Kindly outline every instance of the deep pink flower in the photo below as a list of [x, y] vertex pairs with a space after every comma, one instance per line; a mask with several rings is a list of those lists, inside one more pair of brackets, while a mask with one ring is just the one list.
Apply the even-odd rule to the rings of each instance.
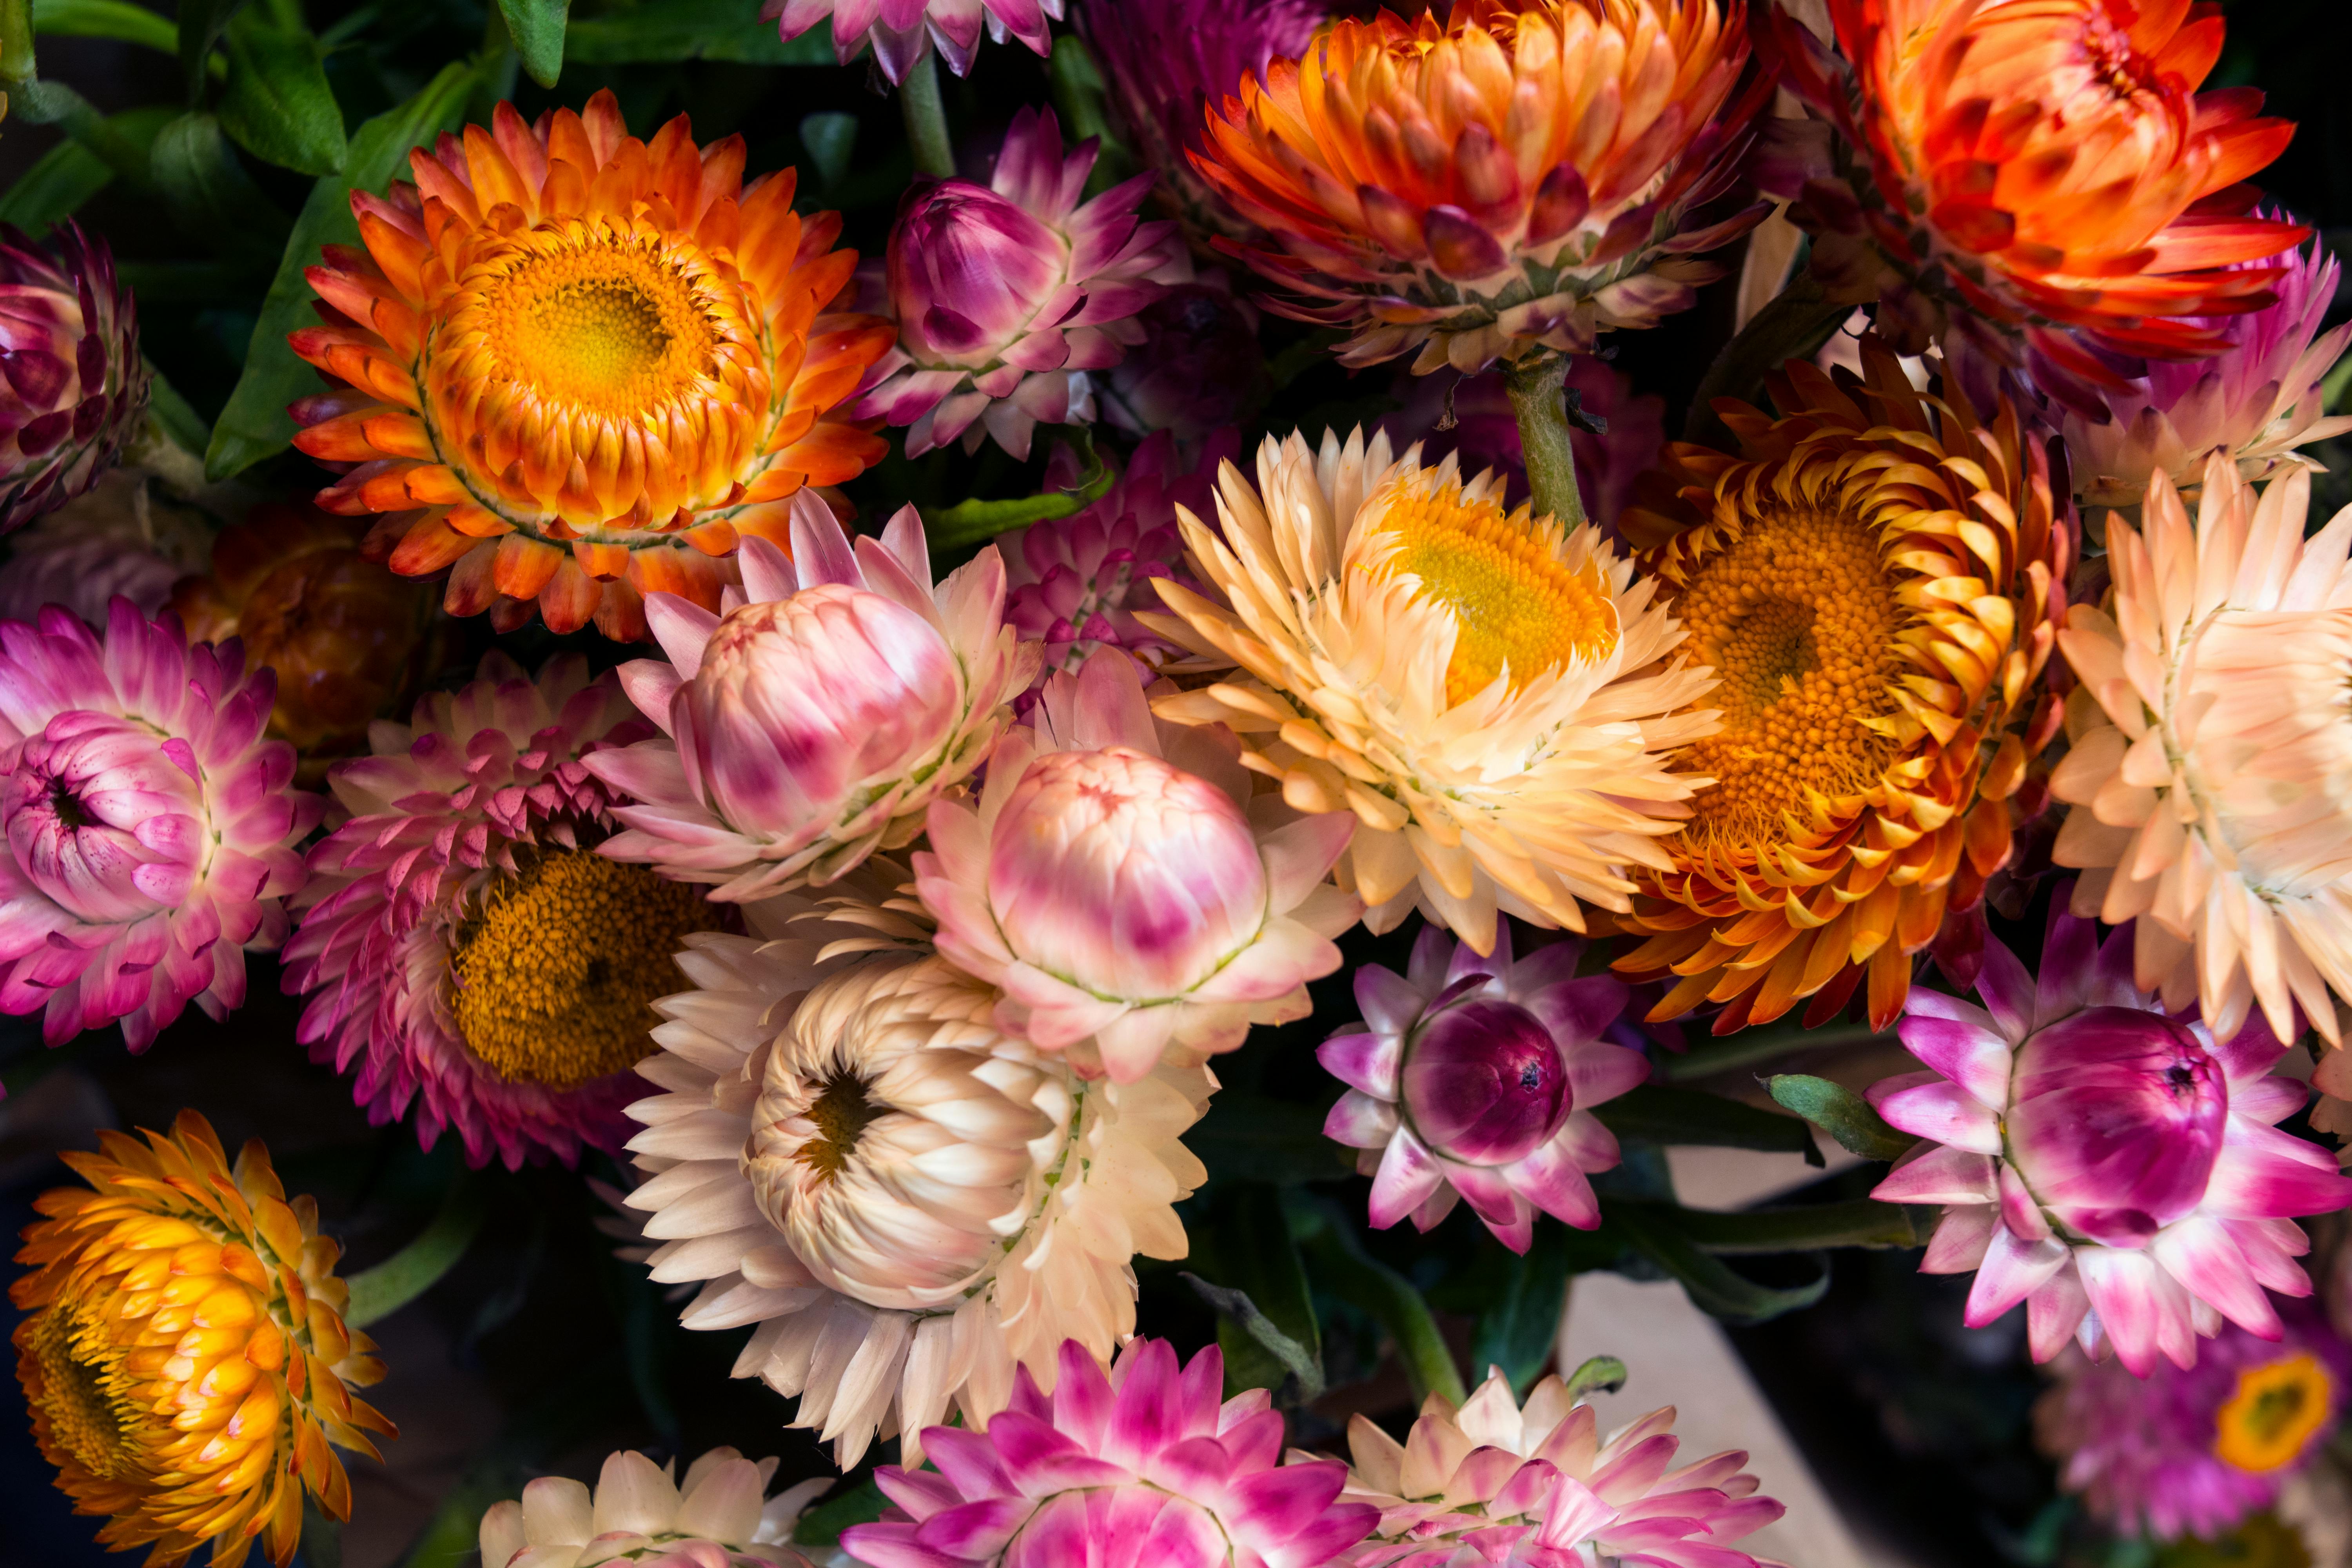
[[2352, 1183], [2320, 1147], [2275, 1129], [2305, 1100], [2305, 1086], [2271, 1071], [2286, 1050], [2256, 1018], [2224, 1044], [2191, 1017], [2174, 1017], [2134, 984], [2128, 929], [2098, 942], [2096, 923], [2069, 915], [2060, 892], [2034, 978], [2002, 943], [1988, 940], [1975, 986], [1983, 1006], [1914, 986], [1899, 1029], [1906, 1047], [1931, 1069], [1879, 1082], [1868, 1097], [1890, 1124], [1927, 1140], [1904, 1157], [1873, 1194], [1884, 1201], [1948, 1205], [1921, 1267], [1929, 1273], [1977, 1272], [1965, 1321], [1980, 1327], [2025, 1301], [2033, 1358], [2046, 1362], [2073, 1336], [2095, 1354], [2110, 1345], [2130, 1373], [2146, 1375], [2160, 1352], [2183, 1368], [2195, 1364], [2198, 1336], [2217, 1333], [2224, 1319], [2265, 1340], [2283, 1331], [2264, 1289], [2299, 1298], [2312, 1288], [2294, 1261], [2310, 1244], [2292, 1219], [2352, 1205]]
[[0, 226], [0, 535], [85, 491], [114, 461], [124, 441], [139, 428], [148, 407], [150, 384], [138, 345], [137, 313], [130, 290], [119, 283], [109, 247], [68, 220], [47, 244], [37, 244], [12, 226]]
[[217, 1019], [245, 999], [245, 951], [274, 949], [288, 927], [282, 902], [303, 880], [298, 841], [318, 822], [323, 802], [289, 786], [297, 760], [290, 745], [263, 738], [276, 693], [270, 670], [246, 671], [240, 643], [189, 645], [175, 616], [149, 621], [126, 600], [113, 601], [103, 636], [59, 605], [42, 609], [37, 623], [0, 622], [0, 1012], [43, 1015], [48, 1044], [120, 1019], [130, 1048], [141, 1051], [193, 1001]]
[[1338, 1501], [1348, 1468], [1336, 1459], [1280, 1462], [1284, 1424], [1265, 1390], [1250, 1389], [1221, 1404], [1223, 1362], [1213, 1346], [1181, 1367], [1166, 1341], [1136, 1340], [1120, 1352], [1108, 1375], [1077, 1341], [1063, 1344], [1055, 1392], [1046, 1396], [1024, 1367], [1011, 1403], [981, 1431], [933, 1426], [923, 1433], [924, 1449], [937, 1472], [881, 1468], [876, 1483], [897, 1506], [883, 1521], [845, 1530], [840, 1544], [852, 1558], [877, 1568], [1316, 1568], [1341, 1561], [1362, 1542], [1378, 1516], [1370, 1506]]
[[1649, 1064], [1640, 1053], [1608, 1039], [1628, 1000], [1624, 984], [1607, 975], [1576, 977], [1582, 943], [1563, 940], [1515, 961], [1508, 926], [1498, 927], [1494, 952], [1486, 958], [1433, 925], [1417, 941], [1406, 976], [1371, 964], [1356, 971], [1355, 994], [1365, 1018], [1318, 1047], [1318, 1060], [1349, 1087], [1326, 1121], [1326, 1136], [1359, 1151], [1358, 1171], [1372, 1176], [1370, 1223], [1383, 1229], [1410, 1215], [1419, 1230], [1429, 1231], [1465, 1198], [1490, 1230], [1516, 1251], [1527, 1251], [1538, 1209], [1579, 1228], [1594, 1229], [1601, 1217], [1587, 1175], [1618, 1163], [1619, 1145], [1590, 1110], [1645, 1080]]
[[1065, 0], [767, 0], [760, 15], [778, 22], [780, 37], [788, 42], [830, 18], [837, 61], [846, 64], [870, 45], [885, 75], [895, 84], [934, 46], [959, 77], [970, 72], [983, 26], [997, 43], [1014, 36], [1041, 57], [1052, 51], [1047, 20], [1061, 18]]
[[968, 452], [990, 436], [1014, 457], [1026, 458], [1036, 423], [1090, 423], [1095, 414], [1092, 374], [1116, 365], [1145, 332], [1137, 316], [1171, 284], [1190, 280], [1192, 268], [1172, 224], [1139, 221], [1137, 208], [1151, 178], [1142, 174], [1087, 201], [1083, 191], [1098, 150], [1091, 140], [1066, 153], [1054, 112], [1026, 108], [1013, 121], [988, 186], [958, 178], [919, 184], [907, 193], [888, 244], [887, 271], [892, 313], [899, 320], [899, 343], [875, 366], [855, 414], [908, 426], [908, 457], [961, 439]]

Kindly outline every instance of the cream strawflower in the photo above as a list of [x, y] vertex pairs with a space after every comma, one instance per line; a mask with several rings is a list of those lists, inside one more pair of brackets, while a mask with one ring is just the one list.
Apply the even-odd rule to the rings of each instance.
[[1240, 672], [1220, 683], [1158, 701], [1161, 715], [1188, 723], [1223, 721], [1243, 736], [1247, 765], [1281, 780], [1285, 801], [1303, 813], [1353, 812], [1359, 822], [1339, 880], [1365, 900], [1370, 929], [1384, 932], [1417, 907], [1484, 953], [1493, 950], [1497, 910], [1545, 927], [1585, 930], [1580, 899], [1615, 911], [1629, 909], [1628, 862], [1667, 868], [1656, 839], [1674, 830], [1706, 778], [1668, 772], [1667, 753], [1716, 728], [1712, 710], [1685, 711], [1712, 687], [1711, 672], [1670, 657], [1685, 635], [1593, 525], [1573, 530], [1503, 507], [1501, 480], [1489, 472], [1464, 481], [1452, 458], [1424, 468], [1415, 448], [1394, 459], [1386, 434], [1327, 435], [1318, 454], [1298, 436], [1261, 447], [1255, 488], [1230, 463], [1218, 475], [1219, 532], [1181, 508], [1178, 517], [1206, 596], [1164, 580], [1157, 586], [1174, 615], [1141, 617], [1165, 636]]
[[2208, 460], [2194, 527], [2168, 476], [2152, 479], [2138, 532], [2110, 514], [2108, 542], [2114, 592], [2108, 611], [2076, 605], [2058, 644], [2082, 683], [2068, 701], [2069, 752], [2052, 775], [2053, 795], [2072, 805], [2053, 852], [2058, 864], [2084, 868], [2072, 907], [2115, 925], [2136, 920], [2135, 981], [2177, 1012], [2194, 1000], [2217, 1040], [2231, 1039], [2256, 1004], [2279, 1039], [2298, 1037], [2297, 1011], [2333, 1043], [2340, 1039], [2331, 992], [2352, 999], [2352, 508], [2305, 540], [2309, 470], [2292, 468], [2257, 496], [2224, 452]]
[[478, 1535], [482, 1568], [579, 1568], [622, 1562], [649, 1568], [809, 1568], [810, 1559], [789, 1544], [792, 1527], [805, 1504], [833, 1483], [823, 1478], [803, 1482], [768, 1500], [762, 1496], [779, 1464], [774, 1457], [753, 1462], [729, 1447], [705, 1452], [689, 1465], [682, 1482], [675, 1478], [675, 1460], [658, 1468], [645, 1454], [625, 1449], [607, 1458], [594, 1489], [566, 1477], [541, 1477], [525, 1485], [520, 1500], [502, 1500], [484, 1513]]
[[[639, 1069], [665, 1090], [630, 1110], [647, 1128], [629, 1144], [648, 1178], [626, 1200], [647, 1217], [655, 1281], [706, 1283], [681, 1318], [693, 1330], [759, 1325], [735, 1366], [800, 1402], [795, 1423], [833, 1442], [841, 1466], [853, 1467], [875, 1436], [903, 1435], [905, 1463], [919, 1463], [919, 1431], [944, 1419], [952, 1400], [974, 1426], [1007, 1404], [1018, 1365], [1048, 1382], [1066, 1337], [1107, 1358], [1135, 1324], [1132, 1254], [1181, 1258], [1187, 1243], [1172, 1207], [1206, 1177], [1177, 1139], [1202, 1112], [1214, 1082], [1205, 1069], [1166, 1065], [1134, 1084], [1084, 1083], [1065, 1062], [997, 1030], [997, 993], [937, 957], [889, 952], [847, 960], [807, 936], [769, 942], [703, 932], [678, 960], [696, 989], [656, 1003], [658, 1054]], [[750, 910], [755, 929], [772, 932], [809, 906], [788, 897]]]

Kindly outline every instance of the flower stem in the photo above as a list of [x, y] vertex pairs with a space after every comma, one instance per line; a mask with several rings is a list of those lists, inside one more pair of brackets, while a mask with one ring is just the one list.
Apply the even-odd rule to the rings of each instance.
[[1566, 407], [1565, 384], [1569, 362], [1564, 355], [1553, 353], [1508, 367], [1504, 379], [1517, 422], [1535, 514], [1553, 516], [1565, 529], [1574, 529], [1587, 521], [1576, 474]]
[[925, 49], [898, 87], [909, 142], [918, 173], [940, 178], [950, 178], [957, 172], [938, 78], [936, 51]]

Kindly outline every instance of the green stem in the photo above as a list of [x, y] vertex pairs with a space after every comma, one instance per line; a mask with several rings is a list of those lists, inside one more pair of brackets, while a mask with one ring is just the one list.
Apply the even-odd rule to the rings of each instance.
[[935, 50], [925, 49], [898, 88], [909, 142], [918, 173], [943, 179], [954, 176], [956, 166], [943, 106]]
[[1799, 273], [1727, 343], [1709, 367], [1689, 405], [1683, 435], [1685, 440], [1717, 446], [1728, 440], [1729, 431], [1711, 405], [1719, 397], [1754, 401], [1769, 374], [1788, 360], [1811, 356], [1851, 313], [1853, 304], [1832, 300], [1810, 269]]
[[1801, 1051], [1892, 1042], [1896, 1037], [1874, 1031], [1863, 1025], [1790, 1030], [1782, 1029], [1743, 1030], [1723, 1040], [1695, 1047], [1685, 1056], [1665, 1058], [1662, 1064], [1663, 1079], [1669, 1084], [1683, 1084], [1742, 1068]]
[[1565, 396], [1568, 359], [1563, 355], [1549, 353], [1510, 367], [1506, 372], [1506, 385], [1517, 417], [1535, 514], [1553, 516], [1565, 529], [1575, 529], [1587, 520], [1576, 475]]
[[436, 1218], [413, 1241], [382, 1263], [350, 1277], [350, 1299], [344, 1316], [349, 1328], [362, 1329], [391, 1314], [436, 1284], [462, 1258], [481, 1226], [485, 1211], [477, 1184], [462, 1171], [450, 1189]]
[[1404, 1277], [1362, 1251], [1343, 1220], [1328, 1217], [1318, 1231], [1304, 1242], [1314, 1266], [1311, 1273], [1337, 1295], [1364, 1309], [1388, 1333], [1406, 1371], [1416, 1402], [1434, 1391], [1459, 1406], [1468, 1393], [1451, 1352], [1422, 1293]]
[[36, 78], [36, 56], [30, 0], [0, 0], [0, 87], [14, 94]]

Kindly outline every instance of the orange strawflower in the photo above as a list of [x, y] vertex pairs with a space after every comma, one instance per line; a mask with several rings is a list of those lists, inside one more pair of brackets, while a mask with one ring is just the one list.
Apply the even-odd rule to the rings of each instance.
[[1940, 400], [1916, 392], [1889, 348], [1864, 340], [1864, 380], [1791, 361], [1769, 384], [1779, 419], [1727, 401], [1717, 405], [1742, 446], [1738, 458], [1681, 443], [1668, 447], [1664, 502], [1628, 512], [1628, 535], [1654, 545], [1639, 561], [1688, 634], [1693, 658], [1721, 678], [1702, 703], [1721, 712], [1720, 729], [1681, 752], [1678, 770], [1714, 778], [1678, 832], [1660, 841], [1674, 868], [1643, 870], [1625, 928], [1651, 938], [1615, 967], [1670, 984], [1654, 1021], [1718, 1002], [1717, 1034], [1771, 1019], [1810, 996], [1809, 1025], [1836, 1015], [1867, 975], [1869, 1017], [1882, 1030], [1901, 1012], [1916, 953], [1934, 940], [1948, 911], [1971, 909], [2011, 853], [2013, 829], [2047, 794], [2035, 763], [2063, 715], [2041, 680], [2063, 611], [2074, 526], [2039, 445], [2007, 405], [1985, 422], [1956, 394]]
[[349, 1287], [332, 1274], [340, 1247], [317, 1234], [316, 1204], [307, 1196], [288, 1200], [259, 1142], [249, 1142], [233, 1167], [204, 1117], [183, 1110], [170, 1135], [102, 1132], [103, 1153], [64, 1156], [90, 1186], [45, 1192], [16, 1261], [34, 1267], [9, 1292], [25, 1317], [13, 1334], [37, 1442], [81, 1514], [111, 1516], [97, 1538], [113, 1550], [149, 1546], [148, 1568], [182, 1563], [208, 1541], [214, 1568], [237, 1568], [257, 1538], [274, 1563], [289, 1563], [299, 1539], [305, 1494], [333, 1519], [350, 1514], [350, 1482], [330, 1443], [378, 1457], [367, 1432], [396, 1436], [393, 1424], [346, 1391], [381, 1379], [372, 1341], [343, 1323]]
[[1550, 351], [1585, 352], [1600, 330], [1647, 326], [1691, 303], [1695, 289], [1721, 271], [1691, 257], [1737, 237], [1763, 215], [1760, 205], [1728, 216], [1699, 212], [1736, 185], [1735, 165], [1771, 84], [1758, 73], [1737, 93], [1748, 56], [1743, 0], [1462, 0], [1446, 18], [1339, 20], [1297, 60], [1277, 59], [1209, 113], [1204, 148], [1189, 154], [1203, 176], [1279, 249], [1218, 242], [1297, 296], [1273, 307], [1294, 319], [1353, 328], [1340, 359], [1360, 366], [1419, 349], [1416, 373], [1449, 364], [1465, 373]]
[[1827, 0], [1843, 60], [1786, 14], [1775, 13], [1762, 36], [1786, 66], [1785, 79], [1861, 157], [1817, 144], [1803, 156], [1764, 159], [1759, 178], [1780, 194], [1802, 196], [1797, 214], [1817, 231], [1814, 268], [1847, 292], [1893, 291], [1898, 311], [1932, 327], [1990, 325], [2017, 334], [2063, 371], [2099, 383], [2118, 378], [2107, 357], [2193, 358], [2217, 352], [2227, 341], [2210, 317], [2263, 308], [2281, 268], [2234, 267], [2286, 251], [2308, 233], [2303, 226], [2254, 214], [2250, 177], [2274, 160], [2293, 137], [2292, 122], [2259, 115], [2263, 95], [2248, 88], [2197, 91], [2221, 54], [2224, 26], [2219, 5], [2163, 0]]
[[445, 601], [453, 615], [489, 611], [500, 631], [522, 625], [535, 602], [551, 629], [569, 632], [590, 620], [615, 639], [644, 637], [643, 594], [674, 592], [715, 611], [742, 534], [786, 542], [788, 500], [798, 489], [849, 480], [886, 450], [872, 428], [835, 414], [896, 336], [880, 318], [827, 313], [852, 277], [856, 254], [834, 248], [838, 215], [796, 216], [792, 170], [743, 185], [740, 135], [698, 149], [682, 115], [646, 142], [628, 136], [611, 92], [599, 92], [581, 113], [558, 110], [528, 127], [511, 107], [410, 159], [416, 183], [396, 182], [383, 197], [353, 193], [365, 251], [333, 247], [309, 276], [330, 323], [291, 335], [298, 353], [349, 385], [295, 405], [302, 450], [349, 468], [318, 500], [341, 514], [383, 513], [369, 543], [407, 576], [452, 569]]

